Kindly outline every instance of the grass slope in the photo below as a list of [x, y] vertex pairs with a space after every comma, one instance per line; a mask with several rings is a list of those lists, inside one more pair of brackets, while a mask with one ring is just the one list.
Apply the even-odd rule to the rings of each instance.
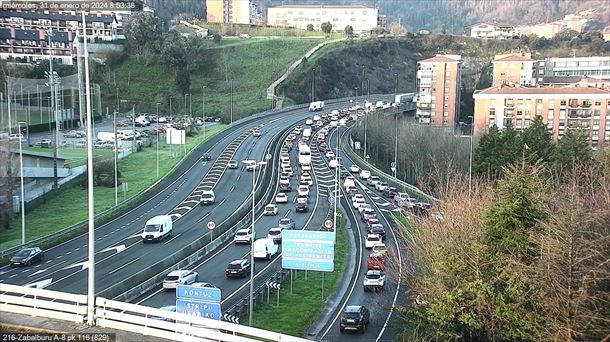
[[[26, 241], [31, 240], [49, 234], [58, 230], [78, 223], [87, 219], [87, 190], [79, 184], [62, 188], [55, 194], [51, 195], [39, 206], [26, 212]], [[119, 161], [118, 168], [122, 175], [121, 181], [128, 183], [129, 191], [125, 194], [127, 198], [136, 194], [153, 184], [156, 180], [156, 150], [153, 146], [131, 155]], [[115, 203], [114, 188], [95, 187], [94, 193], [95, 203], [95, 212], [99, 213], [113, 207]], [[6, 249], [21, 243], [21, 221], [20, 216], [13, 221], [10, 229], [2, 232], [0, 243], [0, 249]], [[159, 148], [160, 170], [160, 177], [162, 177], [181, 161], [184, 149], [179, 153], [177, 158], [171, 158], [170, 149], [163, 141]], [[202, 132], [192, 137], [187, 137], [187, 149], [190, 150], [197, 146], [203, 141], [203, 133]], [[206, 131], [206, 139], [221, 131], [225, 126], [215, 126]], [[123, 201], [123, 192], [119, 189], [119, 203]]]
[[[318, 39], [274, 38], [267, 39], [224, 39], [218, 44], [210, 41], [210, 47], [203, 58], [202, 68], [192, 73], [190, 90], [192, 101], [190, 107], [194, 116], [201, 116], [203, 112], [203, 99], [205, 103], [205, 112], [207, 116], [222, 117], [226, 122], [230, 121], [231, 78], [233, 81], [233, 120], [269, 109], [272, 103], [266, 99], [266, 88], [285, 71], [288, 65], [298, 59], [322, 40]], [[130, 57], [115, 69], [113, 77], [103, 87], [104, 101], [112, 107], [116, 102], [116, 90], [118, 86], [122, 112], [130, 111], [134, 103], [138, 112], [155, 112], [158, 101], [162, 115], [169, 113], [170, 97], [172, 97], [172, 114], [184, 114], [184, 96], [176, 90], [173, 72], [165, 67], [159, 59], [146, 67], [142, 59]]]
[[325, 302], [322, 298], [322, 273], [324, 273], [324, 299], [328, 298], [334, 291], [343, 275], [345, 266], [347, 247], [345, 225], [345, 219], [339, 218], [337, 236], [335, 248], [335, 259], [334, 272], [307, 272], [307, 281], [305, 277], [305, 271], [298, 271], [293, 279], [293, 293], [290, 295], [290, 280], [288, 279], [283, 283], [280, 292], [280, 306], [276, 306], [277, 294], [272, 290], [270, 297], [270, 303], [266, 305], [266, 297], [264, 304], [255, 307], [254, 316], [254, 325], [259, 328], [296, 336], [302, 336], [318, 314], [325, 307]]

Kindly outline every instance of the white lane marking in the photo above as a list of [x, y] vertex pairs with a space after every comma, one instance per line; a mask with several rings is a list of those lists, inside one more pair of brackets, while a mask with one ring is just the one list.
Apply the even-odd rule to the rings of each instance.
[[171, 242], [180, 236], [182, 233], [180, 233], [178, 234], [169, 240], [164, 243], [164, 245], [165, 245]]
[[126, 247], [124, 244], [116, 246], [110, 247], [109, 247], [99, 252], [100, 253], [109, 251], [114, 250], [115, 250], [116, 253], [119, 253], [127, 248]]
[[142, 238], [142, 235], [140, 234], [136, 234], [131, 236], [130, 236], [126, 238], [125, 239], [125, 240], [134, 238], [138, 237], [136, 238]]
[[284, 216], [284, 218], [288, 217], [289, 213], [290, 215], [291, 209], [288, 209], [288, 210]]
[[17, 276], [17, 274], [15, 274], [10, 276], [7, 278], [12, 278]]
[[29, 277], [33, 276], [37, 274], [43, 273], [48, 269], [41, 269], [43, 270], [39, 270], [27, 276]]
[[84, 261], [84, 262], [77, 263], [67, 266], [63, 268], [64, 270], [67, 269], [75, 267], [81, 267], [81, 270], [87, 269], [88, 267], [88, 261]]
[[43, 288], [47, 286], [52, 283], [52, 278], [48, 278], [50, 279], [47, 279], [33, 283], [28, 284], [24, 285], [25, 287], [36, 288]]
[[72, 251], [69, 251], [64, 254], [68, 255], [72, 254]]
[[131, 264], [135, 262], [140, 259], [139, 257], [135, 259], [109, 272], [108, 274], [111, 274]]
[[233, 192], [235, 188], [235, 186], [232, 186], [231, 190], [230, 188], [230, 192]]

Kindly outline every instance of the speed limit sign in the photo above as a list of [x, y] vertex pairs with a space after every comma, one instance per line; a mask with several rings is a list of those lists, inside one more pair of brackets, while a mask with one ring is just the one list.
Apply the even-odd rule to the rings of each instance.
[[327, 229], [332, 229], [333, 227], [333, 221], [329, 218], [327, 218], [324, 222], [324, 227]]
[[207, 224], [208, 231], [209, 230], [211, 231], [214, 230], [215, 226], [216, 226], [214, 221], [209, 221]]

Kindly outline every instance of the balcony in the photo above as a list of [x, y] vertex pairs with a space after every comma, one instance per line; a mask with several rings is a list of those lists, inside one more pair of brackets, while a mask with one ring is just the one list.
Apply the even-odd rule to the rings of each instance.
[[417, 71], [417, 75], [416, 77], [420, 79], [431, 79], [433, 76], [433, 71], [431, 70], [423, 70], [423, 69]]

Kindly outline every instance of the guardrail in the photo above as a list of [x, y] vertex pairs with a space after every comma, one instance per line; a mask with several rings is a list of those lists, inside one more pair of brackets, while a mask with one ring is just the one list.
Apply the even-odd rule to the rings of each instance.
[[87, 313], [87, 296], [50, 290], [42, 289], [6, 284], [0, 284], [0, 311], [53, 318], [79, 323], [84, 323]]
[[[350, 158], [355, 163], [362, 169], [367, 169], [371, 171], [381, 179], [397, 189], [402, 189], [405, 191], [430, 201], [437, 201], [439, 200], [425, 193], [415, 186], [396, 178], [377, 168], [363, 159], [352, 149], [353, 143], [350, 132], [347, 139], [344, 136], [341, 140], [341, 148]], [[345, 140], [349, 140], [347, 144]]]

